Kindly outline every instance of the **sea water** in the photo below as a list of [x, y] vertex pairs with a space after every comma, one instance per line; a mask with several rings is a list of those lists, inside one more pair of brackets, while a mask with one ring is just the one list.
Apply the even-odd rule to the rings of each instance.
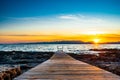
[[1, 44], [0, 47], [0, 51], [21, 51], [36, 52], [54, 52], [58, 50], [58, 47], [61, 47], [62, 48], [64, 52], [71, 53], [97, 53], [94, 51], [88, 51], [91, 49], [105, 49], [103, 48], [110, 49], [120, 49], [120, 44]]

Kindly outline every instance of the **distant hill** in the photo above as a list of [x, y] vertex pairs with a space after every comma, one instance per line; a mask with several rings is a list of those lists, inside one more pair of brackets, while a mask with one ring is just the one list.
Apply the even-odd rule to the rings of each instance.
[[[51, 42], [35, 42], [23, 43], [12, 43], [15, 44], [92, 44], [94, 42], [89, 42], [77, 41], [53, 41]], [[120, 42], [108, 42], [106, 43], [98, 43], [101, 44], [120, 44]]]
[[120, 44], [120, 42], [108, 42], [105, 44]]
[[[21, 43], [24, 44], [92, 44], [94, 42], [89, 42], [77, 41], [53, 41], [51, 42], [39, 42], [27, 43]], [[120, 42], [108, 42], [106, 43], [99, 43], [102, 44], [120, 44]]]
[[77, 41], [54, 41], [52, 42], [40, 42], [28, 43], [24, 43], [27, 44], [87, 44], [91, 42], [89, 42]]

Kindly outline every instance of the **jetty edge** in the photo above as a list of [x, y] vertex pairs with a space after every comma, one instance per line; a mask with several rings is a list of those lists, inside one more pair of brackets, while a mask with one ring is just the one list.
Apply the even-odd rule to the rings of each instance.
[[35, 67], [26, 72], [19, 76], [13, 79], [16, 80], [120, 80], [120, 76], [118, 76], [112, 73], [99, 68], [83, 62], [76, 60], [64, 52], [62, 51], [57, 51], [50, 59]]

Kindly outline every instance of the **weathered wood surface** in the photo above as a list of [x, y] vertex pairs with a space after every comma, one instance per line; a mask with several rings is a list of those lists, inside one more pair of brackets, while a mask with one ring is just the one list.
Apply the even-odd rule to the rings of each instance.
[[53, 58], [51, 58], [45, 62], [28, 71], [16, 78], [14, 79], [17, 80], [120, 80], [120, 76], [118, 76], [109, 72], [96, 67], [80, 61], [74, 59], [68, 55], [63, 52], [57, 52], [51, 57]]

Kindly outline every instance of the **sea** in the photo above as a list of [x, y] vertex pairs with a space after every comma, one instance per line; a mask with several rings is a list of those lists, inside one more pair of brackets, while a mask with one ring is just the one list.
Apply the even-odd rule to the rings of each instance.
[[[92, 51], [89, 49], [120, 49], [120, 44], [0, 44], [0, 51], [15, 51], [30, 52], [34, 52], [32, 53], [39, 52], [55, 52], [59, 50], [62, 50], [67, 53], [82, 54], [91, 54], [98, 55], [99, 51]], [[2, 72], [5, 68], [5, 67], [9, 68], [10, 64], [0, 64], [0, 72]], [[21, 65], [23, 64], [18, 64]]]
[[65, 52], [68, 53], [78, 53], [91, 54], [98, 53], [95, 51], [90, 51], [90, 49], [120, 49], [120, 44], [0, 44], [0, 51], [16, 51], [31, 52], [56, 52], [56, 51], [61, 49]]

